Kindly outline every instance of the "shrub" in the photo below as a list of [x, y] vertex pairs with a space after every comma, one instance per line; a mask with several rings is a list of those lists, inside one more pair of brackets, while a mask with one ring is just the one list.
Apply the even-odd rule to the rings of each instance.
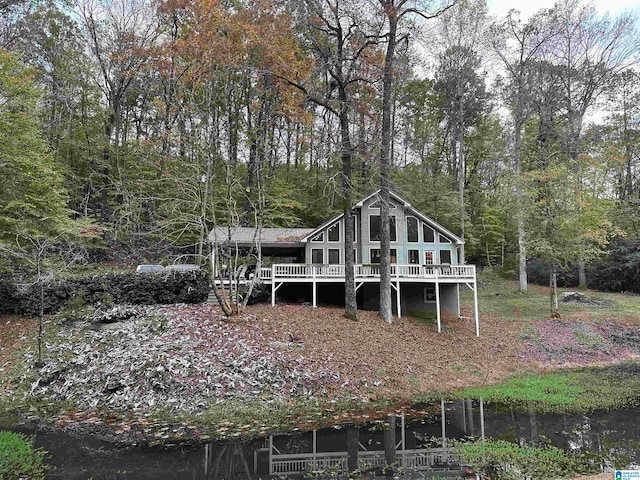
[[[128, 304], [132, 305], [151, 304], [201, 303], [206, 300], [209, 290], [209, 277], [205, 272], [197, 271], [151, 274], [138, 274], [132, 273], [103, 275], [60, 280], [47, 283], [44, 288], [44, 312], [48, 314], [83, 303], [88, 306], [109, 306], [113, 304]], [[27, 315], [37, 315], [40, 307], [40, 286], [36, 283], [19, 293], [16, 312]]]
[[11, 314], [16, 313], [18, 301], [18, 293], [15, 284], [11, 278], [2, 276], [4, 277], [0, 277], [0, 314]]
[[605, 261], [595, 263], [590, 268], [587, 275], [588, 287], [605, 291], [621, 292], [625, 291], [630, 292], [640, 293], [640, 239], [628, 240], [622, 238], [618, 238], [610, 244], [609, 251], [609, 258]]
[[45, 452], [40, 449], [34, 449], [26, 437], [12, 432], [0, 432], [0, 480], [15, 480], [21, 478], [27, 478], [30, 480], [44, 480], [49, 467], [44, 464], [44, 458]]

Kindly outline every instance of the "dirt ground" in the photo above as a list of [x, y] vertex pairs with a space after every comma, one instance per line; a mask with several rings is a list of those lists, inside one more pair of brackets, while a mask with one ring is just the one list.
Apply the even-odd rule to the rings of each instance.
[[23, 347], [28, 343], [30, 335], [36, 332], [38, 323], [36, 319], [28, 319], [20, 317], [6, 317], [0, 316], [0, 393], [6, 386], [4, 380], [6, 378], [4, 374], [12, 364], [12, 354], [17, 350]]
[[[279, 341], [298, 341], [302, 343], [305, 355], [315, 359], [325, 359], [331, 356], [336, 368], [347, 378], [357, 379], [367, 369], [379, 377], [384, 377], [386, 385], [376, 392], [378, 395], [392, 398], [429, 390], [446, 391], [461, 387], [495, 382], [524, 369], [541, 369], [539, 365], [523, 364], [517, 353], [524, 348], [516, 336], [523, 326], [519, 321], [505, 322], [491, 316], [482, 316], [480, 324], [480, 337], [476, 337], [474, 321], [448, 317], [443, 319], [443, 332], [438, 334], [436, 328], [413, 319], [403, 317], [389, 325], [382, 321], [377, 312], [360, 311], [356, 322], [343, 317], [344, 310], [337, 308], [313, 308], [296, 305], [254, 306], [247, 312], [255, 317], [255, 322], [265, 334]], [[472, 314], [463, 310], [462, 315], [472, 319]]]

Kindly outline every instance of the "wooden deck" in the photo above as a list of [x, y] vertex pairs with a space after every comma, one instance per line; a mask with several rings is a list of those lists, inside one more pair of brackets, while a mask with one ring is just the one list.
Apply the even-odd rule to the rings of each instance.
[[[441, 284], [466, 284], [474, 293], [474, 317], [476, 336], [480, 334], [476, 276], [476, 270], [474, 265], [435, 265], [391, 264], [391, 286], [396, 292], [396, 309], [398, 316], [402, 315], [400, 292], [402, 284], [413, 283], [431, 283], [437, 286]], [[272, 306], [276, 306], [276, 292], [284, 285], [290, 283], [304, 283], [311, 284], [313, 293], [312, 300], [313, 307], [317, 307], [317, 284], [332, 283], [345, 283], [345, 264], [275, 264], [270, 267], [259, 269], [258, 274], [260, 282], [271, 286], [271, 300]], [[354, 268], [355, 288], [358, 289], [367, 283], [380, 283], [380, 266], [376, 264], [355, 264]], [[246, 275], [246, 266], [241, 273], [234, 277], [233, 284], [242, 285], [255, 279], [255, 274]], [[441, 332], [441, 321], [439, 288], [435, 288], [435, 297], [438, 332]], [[220, 280], [216, 280], [216, 285], [221, 285]]]
[[[260, 268], [260, 279], [263, 283], [292, 282], [299, 282], [306, 283], [314, 281], [331, 282], [344, 282], [345, 276], [345, 264], [330, 265], [300, 264], [276, 264], [268, 268]], [[463, 283], [475, 282], [476, 275], [475, 266], [471, 265], [458, 266], [448, 265], [436, 265], [392, 264], [391, 269], [392, 281], [409, 282]], [[354, 275], [356, 282], [378, 282], [380, 277], [380, 265], [368, 265], [356, 264], [354, 268]]]

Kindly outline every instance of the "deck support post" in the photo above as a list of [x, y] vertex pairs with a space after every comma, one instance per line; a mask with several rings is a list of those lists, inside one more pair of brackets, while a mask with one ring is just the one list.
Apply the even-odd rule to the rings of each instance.
[[316, 270], [315, 266], [312, 266], [312, 290], [313, 288], [312, 297], [312, 305], [315, 309], [317, 306], [317, 291], [316, 274]]
[[216, 258], [216, 252], [215, 247], [216, 246], [212, 245], [210, 257], [211, 258], [212, 276], [214, 284], [218, 274], [216, 267], [216, 261], [215, 256]]
[[401, 308], [401, 297], [400, 282], [398, 277], [397, 282], [396, 292], [397, 298], [397, 313], [398, 319], [400, 319], [402, 315]]
[[473, 290], [474, 294], [474, 318], [475, 322], [476, 336], [478, 337], [480, 336], [479, 313], [478, 304], [477, 285], [476, 278], [474, 274]]
[[271, 277], [272, 283], [272, 307], [275, 306], [276, 294], [276, 284], [277, 286], [276, 280], [275, 269], [275, 265], [272, 265], [272, 273]]
[[436, 275], [435, 287], [436, 303], [437, 325], [437, 329], [438, 333], [441, 333], [442, 328], [441, 327], [440, 300], [440, 296], [439, 283], [437, 277], [437, 273]]

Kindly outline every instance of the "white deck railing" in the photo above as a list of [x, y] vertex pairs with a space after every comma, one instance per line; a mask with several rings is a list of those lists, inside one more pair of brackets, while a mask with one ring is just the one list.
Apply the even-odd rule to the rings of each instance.
[[[340, 279], [345, 277], [345, 264], [330, 265], [322, 264], [276, 264], [269, 268], [260, 268], [260, 278], [264, 281], [272, 281], [276, 279], [281, 281], [292, 280], [305, 280]], [[403, 279], [458, 279], [462, 281], [473, 281], [475, 277], [475, 265], [458, 266], [454, 265], [435, 265], [391, 264], [391, 277]], [[376, 278], [380, 278], [380, 267], [376, 264], [364, 265], [358, 264], [353, 266], [356, 280]]]
[[[271, 475], [282, 474], [295, 474], [333, 469], [343, 472], [347, 472], [348, 452], [328, 452], [324, 453], [279, 454], [271, 456]], [[397, 451], [396, 456], [402, 468], [415, 471], [431, 469], [442, 466], [455, 466], [460, 462], [448, 448], [436, 448], [434, 449], [422, 449]], [[365, 466], [369, 468], [382, 467], [386, 465], [384, 451], [358, 451], [358, 463], [361, 467]]]

